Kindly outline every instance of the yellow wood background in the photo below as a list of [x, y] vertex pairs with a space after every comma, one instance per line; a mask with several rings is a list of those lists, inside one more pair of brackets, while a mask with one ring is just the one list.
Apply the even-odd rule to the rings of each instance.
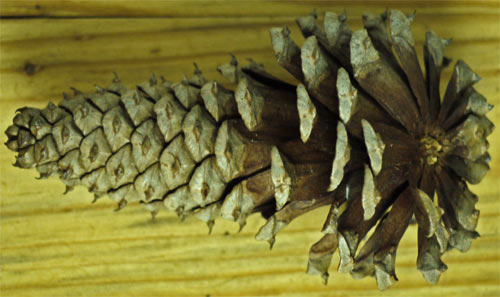
[[[254, 241], [254, 235], [264, 220], [257, 215], [251, 216], [245, 229], [239, 234], [237, 224], [218, 219], [212, 235], [207, 235], [207, 226], [193, 218], [180, 222], [174, 214], [163, 212], [153, 221], [141, 207], [132, 205], [117, 213], [113, 212], [114, 204], [105, 198], [91, 205], [92, 196], [80, 188], [63, 197], [64, 186], [57, 179], [35, 180], [36, 172], [11, 167], [15, 155], [0, 145], [0, 283], [0, 296], [284, 296], [500, 296], [500, 247], [499, 224], [500, 136], [498, 128], [490, 137], [491, 171], [481, 184], [472, 188], [480, 197], [477, 207], [481, 212], [478, 230], [482, 236], [473, 243], [469, 253], [449, 252], [443, 258], [449, 268], [437, 286], [428, 285], [416, 268], [416, 227], [410, 226], [398, 249], [397, 272], [400, 281], [386, 292], [378, 293], [374, 279], [352, 280], [350, 276], [334, 272], [338, 258], [334, 257], [329, 285], [324, 286], [319, 277], [305, 275], [308, 248], [322, 236], [319, 231], [327, 210], [321, 209], [299, 218], [279, 234], [274, 249], [270, 252], [266, 243]], [[432, 28], [441, 36], [454, 38], [446, 53], [452, 60], [463, 59], [484, 79], [476, 86], [496, 107], [488, 116], [500, 127], [499, 87], [500, 83], [499, 1], [469, 1], [456, 2], [393, 2], [369, 1], [364, 2], [288, 1], [107, 1], [0, 1], [0, 130], [5, 131], [18, 107], [29, 106], [44, 107], [49, 100], [60, 101], [62, 92], [71, 86], [91, 92], [95, 84], [106, 85], [115, 70], [129, 86], [146, 80], [152, 71], [174, 81], [191, 72], [195, 61], [209, 78], [219, 78], [214, 67], [229, 60], [228, 52], [234, 53], [242, 60], [248, 56], [265, 64], [268, 70], [287, 80], [292, 79], [275, 64], [269, 42], [268, 27], [289, 24], [296, 40], [303, 42], [293, 19], [317, 9], [320, 15], [326, 10], [338, 12], [347, 11], [351, 28], [361, 28], [361, 14], [367, 10], [381, 13], [387, 7], [399, 8], [408, 13], [417, 10], [413, 31], [420, 54], [426, 30]], [[451, 67], [444, 72], [445, 79], [450, 76]], [[7, 139], [2, 132], [1, 143]]]

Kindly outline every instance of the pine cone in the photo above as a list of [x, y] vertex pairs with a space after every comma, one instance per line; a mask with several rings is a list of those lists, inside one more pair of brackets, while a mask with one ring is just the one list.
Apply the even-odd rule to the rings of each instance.
[[[381, 15], [363, 14], [364, 29], [352, 33], [346, 22], [346, 16], [328, 12], [324, 15], [324, 29], [318, 25], [315, 14], [297, 19], [298, 24], [306, 40], [300, 49], [290, 38], [288, 27], [270, 29], [272, 44], [278, 62], [300, 82], [297, 86], [288, 84], [265, 72], [261, 66], [253, 61], [239, 69], [236, 58], [218, 69], [236, 88], [232, 91], [213, 81], [207, 81], [196, 66], [194, 76], [175, 84], [154, 77], [132, 89], [123, 86], [117, 76], [107, 88], [97, 87], [97, 93], [85, 94], [75, 90], [57, 106], [51, 103], [41, 110], [27, 107], [20, 109], [6, 132], [9, 139], [6, 145], [18, 154], [15, 166], [37, 169], [41, 177], [58, 176], [69, 189], [82, 184], [98, 199], [105, 194], [118, 203], [118, 210], [137, 200], [155, 216], [164, 207], [181, 216], [194, 215], [211, 226], [218, 215], [244, 226], [247, 215], [258, 211], [268, 220], [255, 237], [273, 244], [277, 233], [298, 216], [318, 207], [329, 205], [330, 211], [322, 229], [325, 236], [311, 247], [307, 272], [321, 275], [326, 281], [332, 255], [338, 248], [340, 256], [339, 272], [351, 272], [354, 278], [375, 276], [379, 289], [386, 289], [396, 281], [395, 260], [398, 244], [414, 215], [418, 226], [418, 252], [417, 267], [429, 283], [436, 283], [446, 267], [440, 256], [452, 247], [465, 252], [478, 234], [475, 230], [480, 212], [474, 208], [477, 198], [466, 186], [480, 182], [489, 169], [488, 136], [494, 127], [485, 115], [492, 107], [472, 86], [480, 79], [462, 60], [457, 62], [442, 101], [439, 91], [440, 72], [450, 62], [442, 53], [449, 41], [440, 38], [432, 31], [427, 32], [424, 46], [426, 78], [420, 68], [410, 27], [413, 18], [395, 10]], [[374, 232], [365, 239], [374, 226]]]

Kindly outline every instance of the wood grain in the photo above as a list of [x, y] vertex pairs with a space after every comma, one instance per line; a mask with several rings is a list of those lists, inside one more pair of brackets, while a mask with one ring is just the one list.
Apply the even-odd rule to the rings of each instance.
[[[478, 208], [481, 212], [478, 229], [481, 235], [466, 254], [451, 251], [443, 257], [449, 268], [437, 286], [428, 285], [416, 268], [416, 227], [411, 225], [399, 246], [396, 270], [400, 281], [387, 292], [378, 292], [374, 279], [352, 280], [350, 276], [334, 272], [338, 259], [334, 257], [329, 284], [325, 287], [319, 278], [305, 275], [307, 253], [311, 244], [321, 237], [320, 230], [327, 209], [319, 209], [298, 219], [279, 234], [274, 249], [270, 252], [267, 245], [252, 238], [264, 220], [257, 215], [251, 216], [245, 229], [239, 234], [237, 224], [218, 219], [210, 237], [204, 224], [191, 217], [181, 224], [175, 214], [162, 212], [154, 221], [140, 206], [132, 205], [117, 213], [113, 212], [114, 204], [105, 198], [91, 205], [92, 196], [80, 188], [63, 197], [64, 186], [56, 179], [36, 180], [37, 173], [12, 167], [15, 155], [0, 145], [0, 296], [355, 296], [500, 296], [500, 135], [498, 128], [489, 138], [492, 170], [481, 184], [471, 188], [479, 195]], [[247, 56], [265, 64], [269, 71], [286, 80], [293, 81], [275, 62], [269, 42], [268, 27], [287, 24], [292, 28], [292, 37], [301, 43], [302, 39], [293, 20], [298, 16], [308, 14], [315, 6], [320, 14], [326, 10], [339, 12], [346, 8], [352, 28], [360, 28], [362, 11], [368, 10], [381, 12], [387, 7], [399, 8], [408, 13], [417, 10], [413, 30], [420, 55], [425, 32], [430, 27], [443, 37], [453, 37], [453, 42], [445, 51], [452, 60], [463, 59], [484, 79], [476, 86], [496, 107], [488, 116], [500, 128], [500, 31], [499, 1], [440, 1], [398, 2], [376, 1], [364, 2], [290, 1], [108, 1], [1, 1], [0, 9], [0, 130], [4, 130], [10, 123], [16, 109], [26, 105], [42, 107], [50, 100], [58, 102], [71, 85], [84, 91], [92, 91], [94, 84], [107, 85], [116, 70], [125, 83], [131, 86], [147, 79], [153, 71], [175, 81], [191, 71], [195, 61], [209, 78], [221, 80], [214, 67], [229, 60], [229, 53], [234, 53], [243, 61]], [[444, 72], [445, 80], [450, 76], [451, 67]]]

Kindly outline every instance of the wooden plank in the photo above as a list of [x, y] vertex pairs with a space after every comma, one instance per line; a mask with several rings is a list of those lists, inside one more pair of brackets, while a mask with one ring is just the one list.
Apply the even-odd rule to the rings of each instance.
[[[500, 292], [500, 201], [500, 133], [498, 128], [490, 137], [491, 171], [482, 183], [471, 188], [479, 197], [478, 208], [481, 212], [478, 229], [482, 235], [465, 255], [453, 250], [443, 258], [449, 269], [436, 287], [427, 285], [416, 268], [416, 227], [411, 225], [400, 244], [396, 269], [400, 282], [386, 292], [379, 293], [373, 279], [353, 280], [350, 276], [333, 272], [338, 259], [334, 258], [330, 282], [325, 287], [319, 278], [304, 275], [309, 246], [321, 237], [319, 230], [328, 209], [319, 209], [298, 219], [279, 234], [273, 251], [265, 243], [254, 241], [254, 234], [265, 221], [255, 214], [241, 233], [236, 233], [238, 225], [219, 219], [210, 237], [203, 223], [191, 218], [180, 224], [174, 214], [162, 212], [154, 222], [140, 206], [132, 205], [117, 213], [112, 212], [114, 204], [105, 198], [91, 205], [92, 196], [80, 188], [63, 197], [64, 186], [57, 179], [35, 180], [36, 173], [12, 167], [13, 154], [0, 145], [0, 296], [246, 296], [250, 295], [269, 296], [498, 296]], [[293, 81], [275, 62], [269, 43], [268, 27], [288, 23], [297, 41], [303, 42], [293, 20], [296, 15], [307, 14], [317, 5], [319, 13], [329, 7], [339, 12], [345, 6], [354, 27], [359, 29], [361, 13], [365, 10], [383, 11], [389, 5], [403, 8], [407, 12], [419, 9], [413, 27], [418, 48], [422, 44], [425, 30], [431, 28], [444, 37], [453, 37], [454, 41], [445, 51], [453, 60], [464, 59], [483, 79], [476, 88], [497, 107], [488, 116], [500, 127], [499, 91], [500, 79], [499, 18], [497, 1], [421, 2], [315, 2], [211, 2], [158, 1], [142, 3], [125, 1], [97, 2], [62, 1], [1, 1], [1, 16], [33, 16], [37, 19], [0, 19], [0, 126], [3, 130], [9, 125], [16, 109], [25, 105], [42, 107], [51, 99], [58, 101], [70, 85], [89, 92], [95, 83], [105, 85], [112, 77], [111, 71], [118, 71], [126, 84], [131, 85], [147, 80], [152, 70], [174, 81], [191, 72], [195, 60], [209, 78], [220, 78], [214, 68], [229, 59], [228, 52], [260, 61], [277, 76]], [[36, 67], [33, 73], [24, 69], [28, 61]], [[443, 73], [446, 78], [452, 73], [450, 67]], [[7, 139], [2, 133], [0, 142]]]
[[27, 1], [3, 0], [1, 4], [0, 16], [4, 17], [11, 16], [17, 17], [21, 16], [44, 17], [115, 17], [119, 16], [136, 17], [223, 17], [232, 16], [236, 17], [247, 16], [296, 16], [316, 9], [320, 13], [326, 10], [341, 10], [346, 9], [350, 15], [360, 15], [367, 10], [373, 11], [377, 9], [382, 10], [388, 7], [407, 10], [418, 9], [419, 13], [426, 14], [435, 14], [436, 10], [441, 14], [460, 14], [464, 15], [481, 14], [496, 14], [495, 8], [498, 8], [498, 2], [494, 0], [484, 1], [400, 1], [396, 2], [380, 1], [309, 1], [305, 2], [299, 1], [268, 1], [260, 0], [238, 1], [219, 1], [195, 0], [181, 1], [177, 0], [171, 1], [128, 1], [122, 0], [112, 1]]
[[[286, 24], [293, 28], [293, 21], [288, 18], [245, 18], [241, 20], [233, 18], [219, 20], [213, 19], [157, 19], [153, 26], [150, 19], [72, 19], [68, 20], [52, 19], [1, 20], [2, 36], [0, 40], [3, 51], [0, 57], [0, 69], [4, 78], [0, 83], [3, 91], [0, 95], [3, 100], [48, 100], [61, 98], [61, 92], [72, 86], [87, 91], [92, 89], [94, 84], [104, 85], [109, 81], [114, 70], [128, 83], [132, 83], [144, 80], [153, 72], [159, 73], [171, 80], [180, 80], [183, 74], [192, 72], [192, 61], [197, 62], [210, 78], [219, 78], [215, 72], [215, 66], [228, 60], [228, 53], [234, 53], [242, 59], [250, 57], [265, 64], [272, 71], [291, 79], [275, 62], [269, 43], [268, 27]], [[454, 40], [455, 44], [469, 43], [465, 46], [450, 46], [446, 52], [449, 57], [462, 57], [483, 76], [495, 71], [496, 64], [483, 61], [499, 60], [498, 44], [495, 38], [499, 34], [496, 17], [483, 17], [475, 27], [463, 22], [459, 16], [448, 17], [448, 26], [439, 26], [435, 18], [417, 16], [413, 27], [418, 49], [421, 50], [426, 28], [432, 27], [442, 36], [453, 36], [453, 29], [460, 32]], [[349, 20], [353, 28], [359, 28], [361, 17], [353, 17]], [[492, 28], [478, 38], [477, 27], [483, 27]], [[300, 42], [303, 40], [298, 30], [293, 30], [292, 37]], [[244, 44], [238, 39], [241, 31], [246, 32]], [[19, 88], [18, 83], [27, 84], [32, 88]], [[31, 72], [26, 74], [26, 65], [32, 65]]]

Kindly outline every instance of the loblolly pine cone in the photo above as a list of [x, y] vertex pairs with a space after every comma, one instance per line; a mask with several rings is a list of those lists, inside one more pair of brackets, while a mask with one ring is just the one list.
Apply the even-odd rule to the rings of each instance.
[[418, 249], [417, 266], [429, 283], [436, 283], [446, 266], [439, 258], [452, 247], [465, 252], [478, 234], [475, 230], [480, 212], [474, 208], [477, 198], [466, 186], [480, 182], [489, 169], [488, 143], [486, 139], [494, 127], [485, 115], [492, 107], [472, 86], [480, 79], [463, 61], [457, 61], [442, 100], [439, 91], [441, 69], [450, 62], [442, 53], [449, 41], [439, 38], [433, 31], [427, 32], [424, 48], [425, 78], [419, 65], [410, 28], [412, 17], [395, 10], [381, 15], [364, 14], [364, 29], [353, 33], [347, 25], [345, 14], [325, 13], [323, 29], [318, 25], [315, 15], [299, 18], [297, 22], [306, 40], [300, 49], [290, 38], [287, 27], [270, 29], [272, 46], [279, 64], [301, 82], [295, 87], [263, 71], [262, 66], [252, 61], [240, 69], [235, 58], [218, 70], [235, 86], [234, 90], [225, 89], [215, 81], [207, 81], [197, 67], [193, 76], [175, 84], [153, 77], [133, 90], [123, 86], [116, 76], [111, 85], [92, 94], [84, 94], [76, 90], [57, 106], [50, 102], [45, 109], [21, 108], [6, 131], [8, 148], [19, 153], [14, 166], [38, 169], [41, 178], [57, 175], [69, 189], [82, 184], [98, 199], [105, 194], [118, 203], [118, 210], [137, 200], [155, 216], [164, 207], [182, 216], [194, 215], [211, 226], [218, 215], [244, 226], [247, 215], [258, 211], [268, 220], [255, 237], [273, 244], [277, 233], [298, 216], [318, 207], [329, 205], [330, 211], [323, 226], [324, 237], [311, 247], [307, 272], [321, 275], [326, 281], [332, 254], [338, 249], [340, 257], [339, 272], [351, 272], [355, 278], [375, 276], [379, 289], [386, 289], [396, 281], [395, 262], [397, 246], [414, 215], [418, 226]]

